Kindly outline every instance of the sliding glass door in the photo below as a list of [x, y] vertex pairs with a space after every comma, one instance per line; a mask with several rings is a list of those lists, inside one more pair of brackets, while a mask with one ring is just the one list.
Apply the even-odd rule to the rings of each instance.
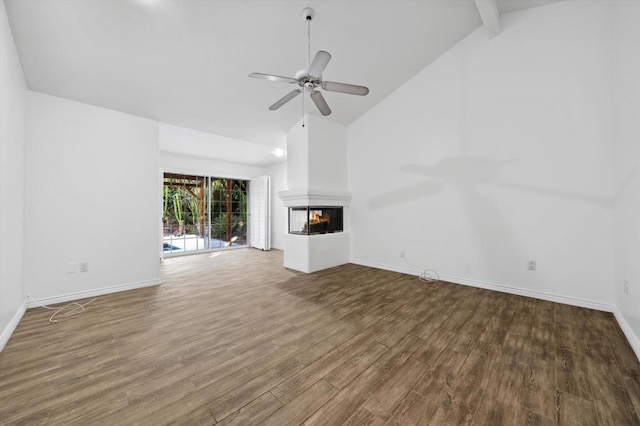
[[211, 196], [209, 206], [209, 210], [211, 213], [211, 221], [210, 232], [211, 240], [211, 248], [217, 248], [225, 246], [247, 245], [247, 181], [216, 178], [211, 178]]
[[165, 173], [163, 177], [163, 252], [167, 254], [193, 252], [233, 246], [243, 246], [247, 244], [247, 181], [243, 180], [171, 173]]

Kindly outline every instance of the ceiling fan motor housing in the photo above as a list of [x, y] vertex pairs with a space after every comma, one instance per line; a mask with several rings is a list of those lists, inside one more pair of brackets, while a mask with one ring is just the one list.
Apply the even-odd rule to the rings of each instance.
[[297, 80], [301, 81], [307, 78], [308, 78], [308, 72], [306, 69], [302, 69], [298, 71], [297, 71], [294, 77]]

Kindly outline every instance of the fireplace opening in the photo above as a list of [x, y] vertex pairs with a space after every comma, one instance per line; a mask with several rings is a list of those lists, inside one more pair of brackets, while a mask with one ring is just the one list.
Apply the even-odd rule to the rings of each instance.
[[333, 233], [343, 231], [343, 207], [309, 206], [302, 206], [298, 207], [289, 207], [289, 233], [294, 234], [307, 235]]

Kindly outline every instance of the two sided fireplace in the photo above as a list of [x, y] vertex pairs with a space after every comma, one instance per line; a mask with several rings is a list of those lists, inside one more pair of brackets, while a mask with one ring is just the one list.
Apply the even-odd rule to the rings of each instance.
[[343, 223], [343, 207], [311, 206], [302, 206], [298, 207], [289, 207], [289, 234], [308, 235], [342, 232], [344, 230]]

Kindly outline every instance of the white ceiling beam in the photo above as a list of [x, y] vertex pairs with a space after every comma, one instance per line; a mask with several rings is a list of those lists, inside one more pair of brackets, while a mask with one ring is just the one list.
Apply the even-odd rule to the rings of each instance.
[[489, 36], [489, 38], [492, 38], [499, 34], [500, 30], [500, 14], [498, 6], [496, 0], [475, 0], [476, 5], [482, 20]]

